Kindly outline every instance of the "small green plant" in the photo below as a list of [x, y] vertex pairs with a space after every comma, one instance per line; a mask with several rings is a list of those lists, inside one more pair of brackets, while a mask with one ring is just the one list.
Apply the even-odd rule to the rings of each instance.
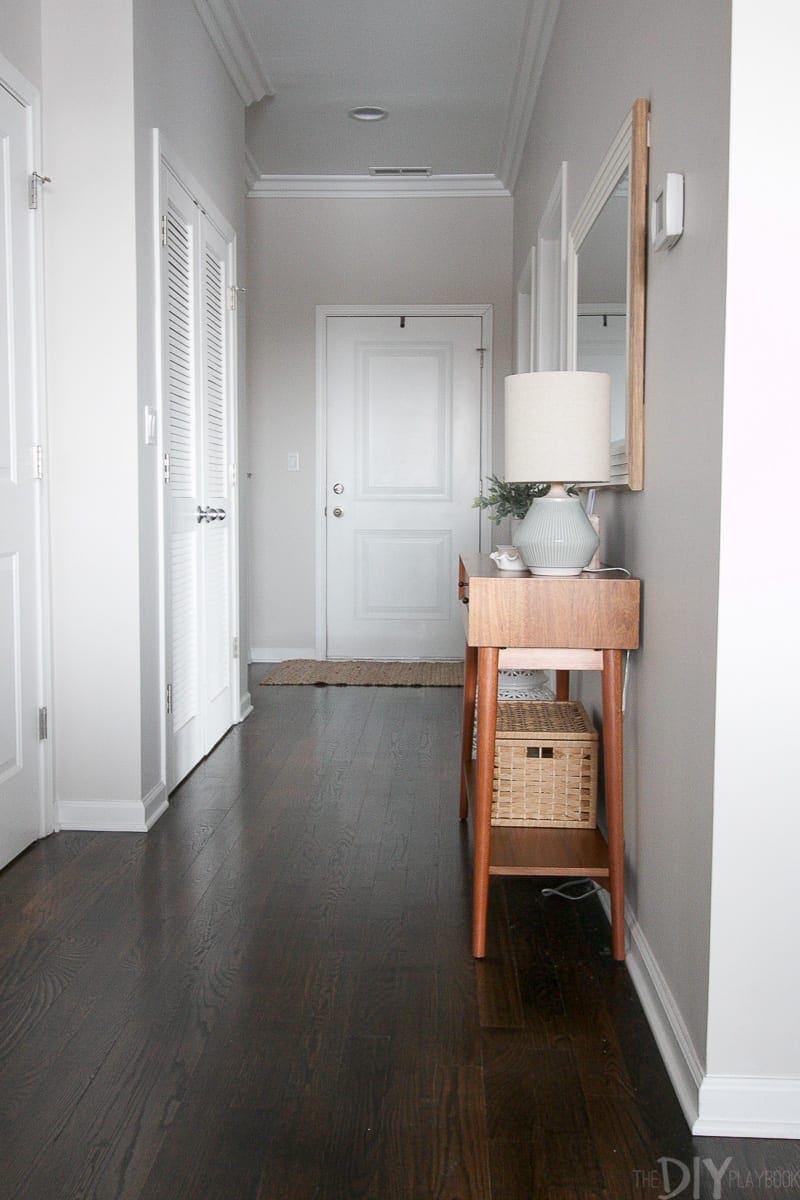
[[493, 475], [488, 477], [489, 489], [483, 494], [475, 497], [472, 507], [484, 510], [493, 510], [488, 513], [489, 519], [498, 525], [502, 519], [509, 516], [521, 519], [526, 516], [532, 500], [548, 493], [550, 485], [545, 483], [510, 482], [499, 479]]

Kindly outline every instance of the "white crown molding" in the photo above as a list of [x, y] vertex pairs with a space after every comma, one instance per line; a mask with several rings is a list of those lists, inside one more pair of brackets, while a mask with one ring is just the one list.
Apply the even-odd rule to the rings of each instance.
[[514, 190], [534, 109], [536, 99], [561, 0], [531, 0], [526, 31], [519, 57], [512, 93], [512, 98], [500, 152], [497, 174], [510, 192]]
[[245, 105], [261, 100], [266, 95], [275, 95], [252, 38], [235, 0], [194, 0], [196, 10], [234, 85]]
[[249, 198], [275, 199], [328, 198], [350, 199], [359, 198], [412, 198], [427, 197], [442, 198], [509, 197], [510, 192], [496, 175], [444, 175], [414, 178], [378, 178], [368, 175], [263, 175], [254, 182], [247, 193]]

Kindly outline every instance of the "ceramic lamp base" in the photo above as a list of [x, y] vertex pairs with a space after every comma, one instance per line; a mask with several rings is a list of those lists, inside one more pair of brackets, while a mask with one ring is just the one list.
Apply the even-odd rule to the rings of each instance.
[[513, 541], [528, 569], [535, 575], [560, 576], [572, 576], [580, 574], [593, 557], [599, 543], [598, 537], [587, 516], [580, 499], [567, 494], [561, 485], [552, 485], [549, 495], [534, 500], [526, 516], [514, 534]]

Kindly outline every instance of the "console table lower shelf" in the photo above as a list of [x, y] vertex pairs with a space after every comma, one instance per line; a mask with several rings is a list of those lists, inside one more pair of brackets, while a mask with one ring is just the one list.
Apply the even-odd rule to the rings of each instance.
[[[489, 875], [502, 875], [591, 878], [608, 889], [610, 876], [608, 846], [603, 836], [596, 828], [587, 829], [491, 826]], [[465, 777], [470, 806], [474, 811], [477, 785], [475, 760], [466, 764]]]

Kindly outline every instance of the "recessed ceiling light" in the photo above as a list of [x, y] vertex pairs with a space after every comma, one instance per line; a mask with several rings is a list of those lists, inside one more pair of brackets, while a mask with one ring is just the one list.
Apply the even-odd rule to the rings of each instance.
[[388, 115], [388, 111], [377, 106], [369, 105], [355, 108], [349, 111], [347, 115], [354, 120], [363, 121], [379, 121], [385, 119]]

